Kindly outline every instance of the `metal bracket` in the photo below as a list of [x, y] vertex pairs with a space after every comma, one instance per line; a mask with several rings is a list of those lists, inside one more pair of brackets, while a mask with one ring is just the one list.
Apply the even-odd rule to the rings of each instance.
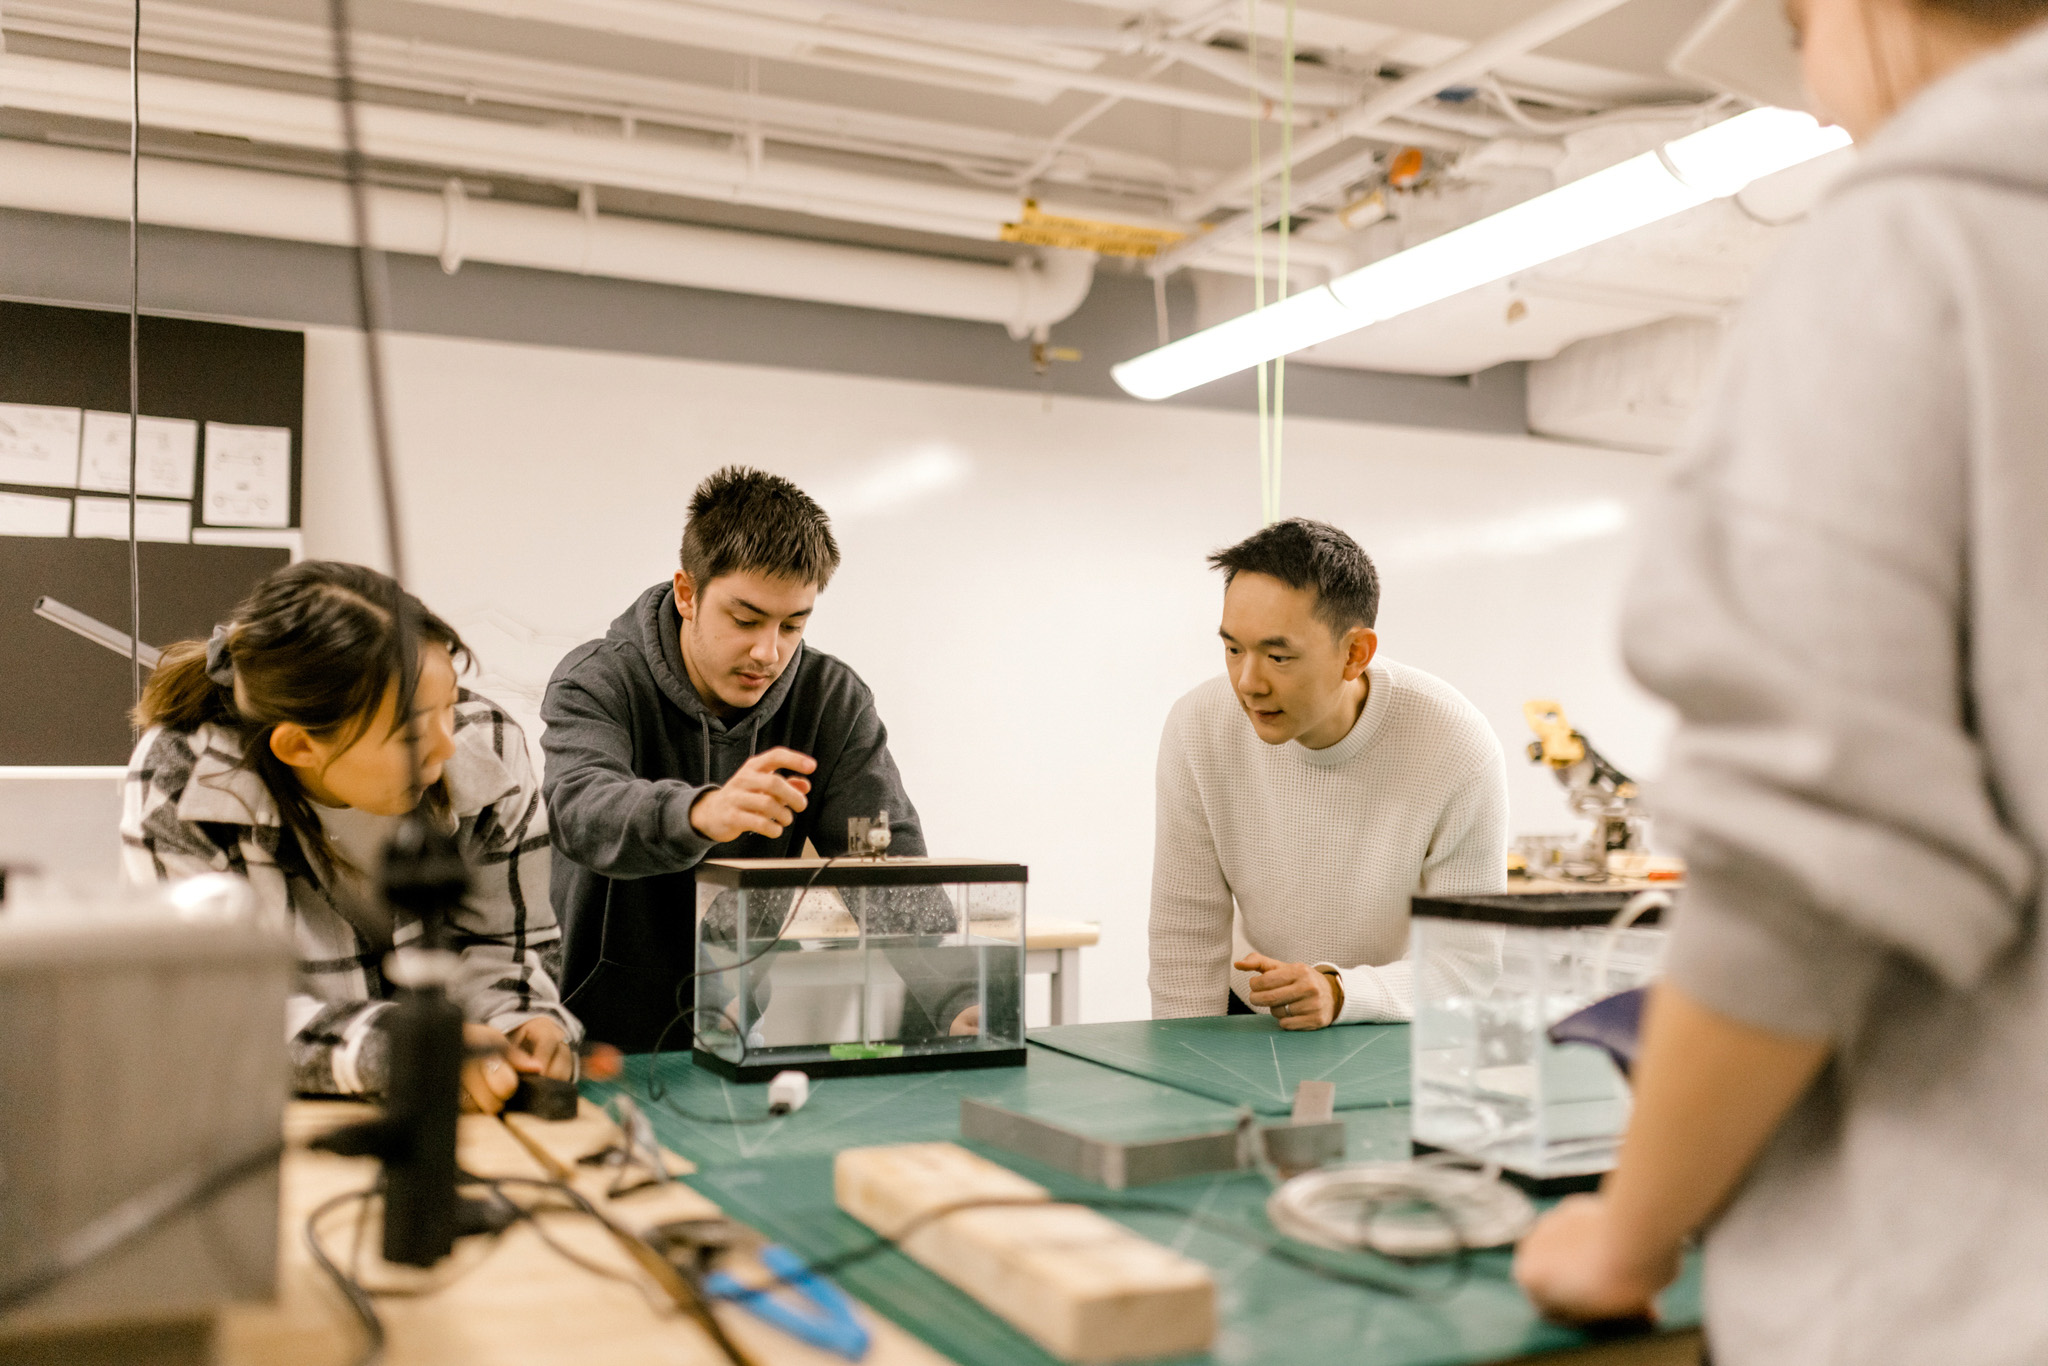
[[1343, 1158], [1346, 1132], [1341, 1122], [1259, 1125], [1175, 1138], [1127, 1143], [1092, 1138], [1034, 1117], [963, 1096], [961, 1103], [961, 1137], [989, 1144], [1113, 1190], [1144, 1186], [1191, 1176], [1248, 1169], [1256, 1164], [1256, 1154], [1247, 1151], [1246, 1137], [1263, 1144], [1267, 1160], [1288, 1175]]

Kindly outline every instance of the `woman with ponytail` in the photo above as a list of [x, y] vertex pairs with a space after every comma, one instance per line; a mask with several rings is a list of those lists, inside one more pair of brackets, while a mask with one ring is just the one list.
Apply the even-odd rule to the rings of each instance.
[[[389, 1007], [381, 928], [370, 885], [392, 831], [414, 809], [454, 832], [473, 870], [469, 895], [450, 915], [449, 940], [462, 962], [449, 992], [466, 1014], [471, 1047], [500, 1049], [465, 1066], [463, 1095], [469, 1108], [494, 1113], [514, 1090], [520, 1071], [570, 1078], [579, 1026], [563, 1007], [545, 958], [558, 958], [560, 933], [549, 903], [549, 839], [546, 815], [522, 733], [510, 716], [456, 682], [468, 654], [452, 627], [402, 592], [391, 578], [358, 565], [308, 560], [266, 578], [209, 641], [184, 641], [167, 647], [134, 715], [141, 734], [126, 777], [122, 831], [126, 874], [144, 883], [224, 870], [246, 876], [260, 898], [289, 918], [300, 962], [286, 1023], [297, 1090], [317, 1094], [376, 1094], [385, 1084], [389, 1056], [381, 1023]], [[419, 924], [402, 920], [391, 932], [400, 946], [419, 937]], [[401, 616], [413, 623], [414, 640], [394, 640]]]

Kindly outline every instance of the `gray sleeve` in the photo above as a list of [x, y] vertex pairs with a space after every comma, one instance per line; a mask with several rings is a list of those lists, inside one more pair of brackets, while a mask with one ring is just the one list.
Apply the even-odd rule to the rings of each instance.
[[855, 684], [845, 704], [850, 718], [845, 740], [827, 768], [821, 768], [815, 788], [820, 794], [820, 808], [811, 838], [822, 855], [833, 856], [846, 853], [848, 820], [857, 817], [873, 817], [885, 809], [890, 815], [892, 855], [925, 855], [927, 851], [919, 818], [888, 748], [888, 734], [868, 690]]
[[631, 737], [624, 722], [579, 680], [558, 673], [547, 689], [541, 710], [545, 725], [541, 741], [547, 760], [544, 786], [557, 849], [574, 862], [608, 877], [636, 878], [689, 870], [704, 858], [713, 844], [690, 825], [689, 812], [696, 799], [711, 788], [671, 779], [645, 779], [633, 773]]
[[[1688, 884], [1674, 925], [1672, 978], [1717, 1011], [1784, 1034], [1845, 1039], [1856, 1031], [1887, 959], [1907, 959], [1958, 989], [1973, 985], [2019, 936], [2034, 869], [2027, 849], [2003, 823], [1971, 717], [1967, 591], [1968, 403], [1957, 329], [1933, 260], [1901, 205], [1866, 192], [1838, 202], [1778, 263], [1729, 347], [1731, 362], [1698, 443], [1645, 532], [1624, 631], [1632, 672], [1680, 714], [1664, 777], [1649, 793], [1660, 828], [1688, 859]], [[1853, 329], [1840, 310], [1854, 300]]]

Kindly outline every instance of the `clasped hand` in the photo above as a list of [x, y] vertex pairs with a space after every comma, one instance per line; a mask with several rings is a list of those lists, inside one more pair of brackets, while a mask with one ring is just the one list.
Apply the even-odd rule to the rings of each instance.
[[690, 811], [691, 825], [704, 837], [722, 845], [749, 832], [773, 839], [780, 836], [807, 806], [811, 783], [804, 775], [814, 772], [817, 764], [810, 757], [787, 747], [777, 747], [751, 758], [723, 784], [698, 797]]
[[1271, 1010], [1282, 1029], [1311, 1031], [1333, 1024], [1337, 1011], [1334, 988], [1327, 974], [1317, 968], [1302, 963], [1287, 963], [1253, 952], [1233, 965], [1239, 970], [1255, 973], [1250, 982], [1250, 1004]]

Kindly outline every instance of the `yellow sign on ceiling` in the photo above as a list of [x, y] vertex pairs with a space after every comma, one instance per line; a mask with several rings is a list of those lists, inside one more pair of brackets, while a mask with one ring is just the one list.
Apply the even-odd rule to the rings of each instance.
[[1150, 258], [1183, 239], [1187, 234], [1174, 230], [1048, 214], [1040, 211], [1035, 200], [1026, 200], [1019, 221], [1003, 224], [1000, 236], [1003, 241], [1033, 245], [1092, 251], [1104, 255]]

